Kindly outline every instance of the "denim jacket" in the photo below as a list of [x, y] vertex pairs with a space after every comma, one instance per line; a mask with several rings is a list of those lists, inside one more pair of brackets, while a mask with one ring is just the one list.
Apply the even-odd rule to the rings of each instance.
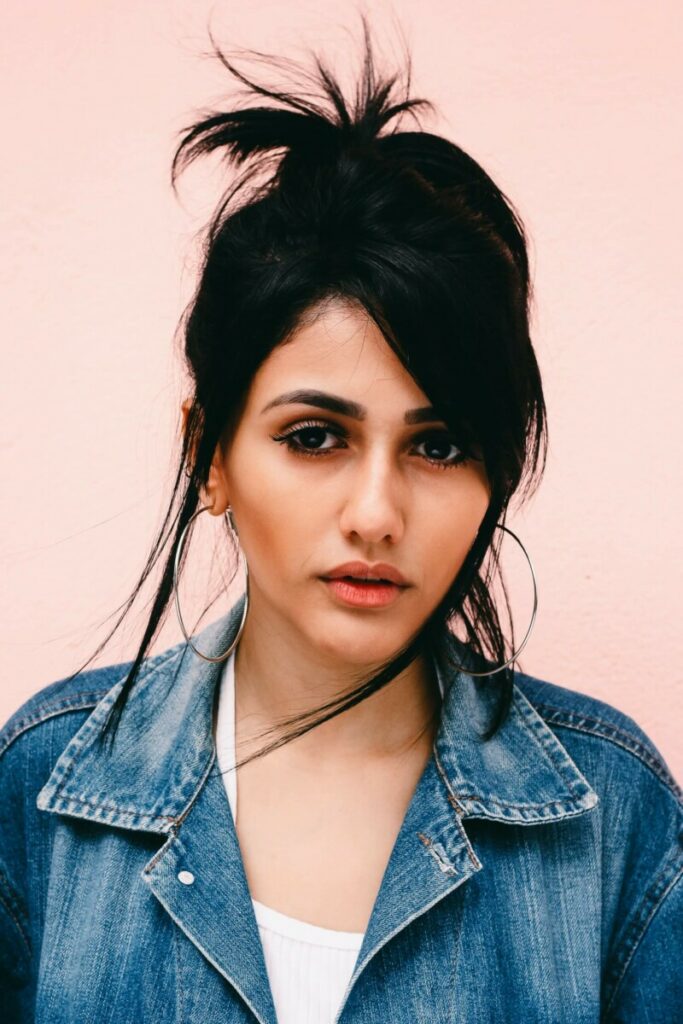
[[[433, 750], [412, 797], [383, 876], [357, 961], [338, 1013], [339, 1024], [565, 1024], [604, 1022], [671, 1024], [683, 1022], [683, 797], [657, 749], [632, 719], [604, 702], [515, 671], [514, 702], [506, 722], [490, 742], [480, 740], [496, 682], [451, 670]], [[103, 751], [101, 725], [131, 663], [98, 668], [44, 687], [13, 714], [0, 733], [0, 1018], [6, 1024], [255, 1024], [277, 1024], [264, 958], [230, 806], [217, 764], [212, 722], [222, 663], [203, 662], [184, 642], [148, 659], [124, 709], [112, 755]], [[242, 601], [196, 637], [201, 650], [218, 655], [236, 634]]]

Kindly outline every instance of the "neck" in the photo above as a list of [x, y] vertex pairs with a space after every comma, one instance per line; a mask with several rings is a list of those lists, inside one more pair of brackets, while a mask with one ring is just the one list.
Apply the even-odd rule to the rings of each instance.
[[[250, 597], [250, 604], [245, 627], [235, 653], [235, 719], [240, 758], [269, 744], [299, 726], [283, 725], [286, 720], [313, 710], [350, 692], [380, 670], [380, 665], [353, 666], [310, 646], [287, 625], [273, 621]], [[439, 684], [429, 659], [419, 656], [379, 691], [291, 742], [292, 756], [307, 762], [335, 761], [362, 763], [368, 759], [403, 758], [416, 751], [419, 757], [430, 751], [436, 732], [440, 702]]]

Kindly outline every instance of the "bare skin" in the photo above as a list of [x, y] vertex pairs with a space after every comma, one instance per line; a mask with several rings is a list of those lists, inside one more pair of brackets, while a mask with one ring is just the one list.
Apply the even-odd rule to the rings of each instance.
[[[336, 300], [317, 308], [299, 327], [291, 341], [272, 352], [254, 377], [240, 422], [226, 450], [217, 445], [203, 501], [218, 516], [230, 505], [250, 573], [250, 607], [235, 656], [237, 759], [264, 747], [262, 731], [350, 690], [411, 639], [452, 583], [474, 540], [491, 496], [482, 462], [455, 463], [459, 448], [441, 420], [405, 425], [404, 412], [431, 404], [366, 314], [358, 307]], [[250, 891], [255, 899], [283, 913], [326, 928], [359, 932], [366, 928], [391, 851], [418, 780], [430, 756], [435, 732], [439, 690], [430, 665], [419, 658], [380, 692], [288, 744], [238, 769], [237, 831]], [[393, 604], [380, 608], [348, 607], [319, 578], [343, 561], [386, 562], [398, 568], [410, 584]], [[301, 388], [339, 396], [366, 408], [362, 420], [299, 402], [265, 408], [274, 398]], [[309, 424], [293, 441], [314, 455], [300, 455], [272, 437]], [[189, 401], [181, 408], [186, 422]]]

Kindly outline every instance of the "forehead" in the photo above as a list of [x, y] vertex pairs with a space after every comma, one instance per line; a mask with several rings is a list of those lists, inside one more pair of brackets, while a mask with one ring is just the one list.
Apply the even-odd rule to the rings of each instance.
[[252, 383], [248, 406], [259, 407], [283, 392], [303, 388], [333, 392], [347, 398], [357, 400], [369, 408], [396, 407], [396, 412], [402, 414], [403, 407], [428, 404], [426, 396], [390, 347], [377, 325], [361, 306], [335, 298], [307, 312], [286, 342], [276, 348], [261, 365]]

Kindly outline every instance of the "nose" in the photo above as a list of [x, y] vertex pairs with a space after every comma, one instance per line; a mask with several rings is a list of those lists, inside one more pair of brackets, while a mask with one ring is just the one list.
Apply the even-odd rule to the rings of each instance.
[[380, 452], [359, 462], [352, 475], [346, 482], [348, 487], [340, 520], [340, 529], [346, 537], [356, 537], [372, 545], [384, 541], [395, 544], [401, 539], [405, 526], [405, 496], [399, 472], [391, 463], [389, 456]]

